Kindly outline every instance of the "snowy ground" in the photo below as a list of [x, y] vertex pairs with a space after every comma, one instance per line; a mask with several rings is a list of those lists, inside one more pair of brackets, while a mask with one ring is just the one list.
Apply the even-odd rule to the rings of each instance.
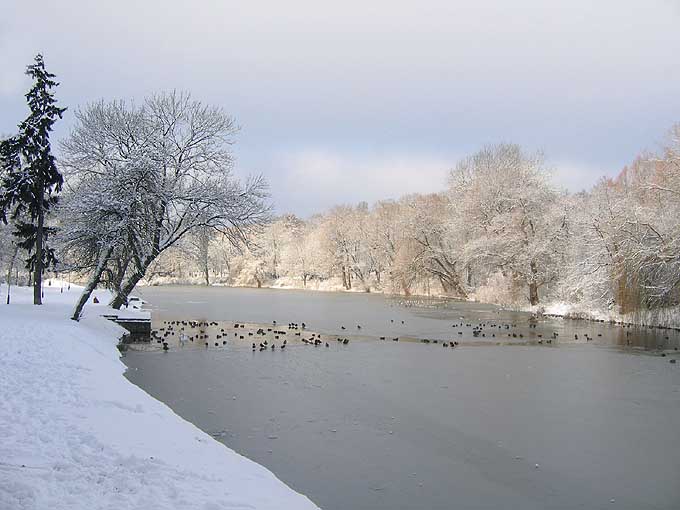
[[[75, 287], [61, 293], [61, 285], [45, 286], [45, 303], [41, 308], [31, 305], [31, 289], [12, 288], [12, 305], [0, 304], [0, 509], [189, 509], [317, 509], [311, 501], [287, 487], [265, 468], [237, 454], [173, 413], [170, 409], [127, 381], [116, 345], [122, 331], [118, 326], [100, 317], [108, 308], [103, 305], [87, 305], [82, 322], [76, 323], [67, 319], [78, 293]], [[106, 292], [96, 291], [101, 303], [106, 303]]]

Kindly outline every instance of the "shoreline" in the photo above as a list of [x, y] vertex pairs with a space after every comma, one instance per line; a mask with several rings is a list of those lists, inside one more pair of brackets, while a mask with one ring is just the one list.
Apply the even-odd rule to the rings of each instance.
[[[411, 294], [409, 295], [388, 293], [381, 290], [368, 291], [339, 289], [333, 288], [321, 289], [303, 288], [288, 286], [255, 286], [216, 284], [207, 285], [196, 283], [163, 283], [155, 284], [146, 282], [139, 285], [137, 289], [151, 287], [175, 287], [220, 288], [240, 289], [313, 292], [349, 294], [370, 294], [405, 300], [415, 300], [422, 299], [457, 302], [473, 303], [496, 306], [505, 311], [524, 312], [538, 316], [612, 324], [627, 327], [634, 326], [654, 329], [671, 330], [680, 332], [680, 307], [673, 309], [661, 309], [653, 311], [643, 311], [624, 315], [617, 312], [583, 308], [576, 305], [555, 301], [540, 305], [512, 306], [489, 302], [444, 295]], [[668, 315], [660, 321], [656, 319], [659, 315]]]
[[[268, 469], [238, 454], [179, 416], [165, 405], [125, 378], [126, 367], [116, 346], [124, 329], [99, 315], [110, 309], [103, 305], [87, 304], [82, 321], [77, 323], [67, 318], [80, 289], [61, 293], [58, 286], [46, 286], [44, 305], [37, 307], [31, 304], [32, 289], [13, 287], [13, 304], [0, 306], [0, 321], [3, 325], [0, 381], [3, 397], [0, 407], [0, 428], [3, 432], [0, 455], [0, 508], [32, 509], [147, 508], [151, 509], [186, 508], [288, 510], [319, 510], [315, 504], [283, 483]], [[98, 290], [94, 293], [104, 303], [106, 291]]]

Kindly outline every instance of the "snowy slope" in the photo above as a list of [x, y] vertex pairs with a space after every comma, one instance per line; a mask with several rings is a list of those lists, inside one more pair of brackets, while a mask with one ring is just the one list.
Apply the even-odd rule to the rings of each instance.
[[[0, 304], [0, 509], [190, 509], [316, 509], [316, 505], [286, 486], [265, 468], [237, 454], [173, 413], [168, 407], [152, 398], [123, 377], [124, 368], [115, 345], [122, 330], [114, 324], [97, 316], [107, 308], [102, 305], [89, 305], [80, 324], [67, 319], [79, 289], [60, 294], [60, 287], [46, 287], [44, 306], [30, 306], [31, 289], [13, 288], [11, 305]], [[101, 301], [106, 302], [105, 292], [98, 292]]]

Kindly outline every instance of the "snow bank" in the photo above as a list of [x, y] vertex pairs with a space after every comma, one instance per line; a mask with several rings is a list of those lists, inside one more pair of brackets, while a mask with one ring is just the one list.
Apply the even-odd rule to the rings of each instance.
[[[67, 320], [79, 289], [64, 290], [54, 285], [46, 288], [43, 307], [31, 306], [31, 289], [12, 288], [12, 305], [0, 304], [0, 509], [189, 509], [316, 509], [316, 505], [286, 486], [265, 468], [237, 454], [187, 422], [124, 378], [125, 367], [120, 360], [116, 345], [122, 331], [117, 325], [98, 316], [109, 309], [103, 305], [88, 305], [81, 323]], [[95, 291], [102, 304], [108, 297], [105, 291]]]
[[606, 310], [585, 306], [581, 304], [568, 303], [560, 301], [554, 301], [546, 304], [533, 307], [524, 307], [523, 310], [531, 312], [538, 312], [570, 318], [593, 320], [601, 320], [609, 322], [620, 322], [642, 326], [662, 327], [675, 329], [680, 328], [680, 307], [671, 307], [652, 310], [642, 310], [625, 314], [619, 313], [615, 310]]

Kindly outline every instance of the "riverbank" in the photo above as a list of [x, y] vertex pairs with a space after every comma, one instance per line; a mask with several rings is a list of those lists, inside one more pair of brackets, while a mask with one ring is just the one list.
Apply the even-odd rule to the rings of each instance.
[[[124, 331], [117, 325], [99, 316], [108, 310], [104, 304], [88, 304], [80, 324], [67, 319], [80, 289], [63, 290], [58, 286], [45, 286], [44, 306], [31, 306], [31, 289], [12, 287], [12, 304], [0, 306], [0, 509], [93, 509], [97, 508], [136, 509], [198, 508], [203, 509], [317, 509], [310, 500], [290, 489], [265, 468], [237, 454], [178, 416], [170, 409], [125, 379], [117, 343]], [[95, 291], [99, 303], [107, 303], [106, 291]]]
[[[582, 303], [570, 303], [554, 300], [534, 306], [499, 302], [474, 295], [468, 299], [455, 298], [447, 295], [414, 293], [409, 295], [388, 293], [383, 290], [373, 288], [369, 291], [359, 288], [345, 289], [338, 278], [321, 281], [310, 281], [307, 286], [302, 286], [297, 280], [282, 278], [273, 282], [256, 287], [250, 285], [228, 284], [224, 279], [212, 283], [209, 287], [252, 288], [260, 288], [266, 289], [359, 294], [369, 293], [400, 297], [406, 300], [431, 299], [447, 299], [499, 306], [507, 310], [526, 312], [560, 318], [634, 325], [666, 329], [680, 329], [680, 307], [658, 309], [622, 314], [612, 309], [602, 309]], [[198, 277], [190, 278], [156, 277], [152, 280], [140, 282], [142, 287], [179, 285], [186, 286], [206, 286], [203, 280]], [[489, 297], [487, 293], [481, 296]]]

